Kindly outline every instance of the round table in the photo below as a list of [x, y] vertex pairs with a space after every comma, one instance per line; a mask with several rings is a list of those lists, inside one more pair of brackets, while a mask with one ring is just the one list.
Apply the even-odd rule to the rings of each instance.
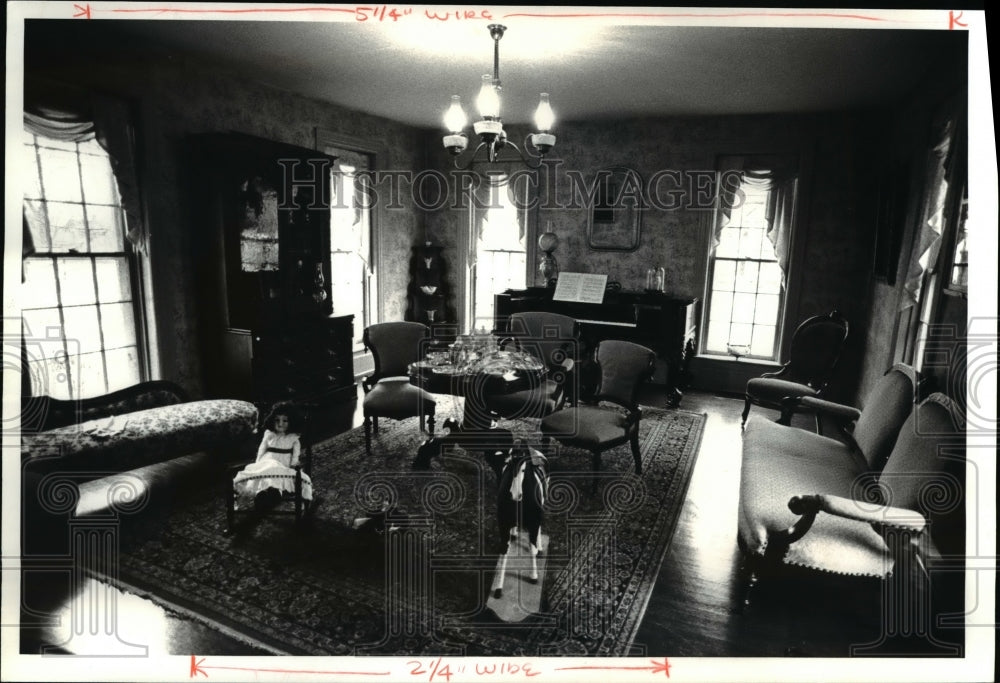
[[420, 448], [413, 463], [414, 468], [427, 468], [434, 456], [439, 455], [445, 446], [459, 445], [467, 449], [484, 451], [493, 466], [492, 455], [498, 451], [507, 451], [514, 445], [513, 432], [494, 427], [493, 416], [487, 405], [487, 397], [492, 394], [513, 392], [540, 385], [546, 373], [546, 366], [534, 356], [520, 351], [505, 350], [486, 353], [462, 364], [454, 364], [444, 359], [419, 361], [409, 366], [410, 382], [432, 393], [444, 393], [464, 397], [462, 422], [447, 419], [442, 426], [449, 434], [429, 438]]

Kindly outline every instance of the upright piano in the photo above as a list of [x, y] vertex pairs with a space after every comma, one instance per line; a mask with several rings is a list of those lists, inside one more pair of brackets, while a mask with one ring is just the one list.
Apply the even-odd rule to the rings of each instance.
[[514, 313], [530, 311], [546, 311], [568, 316], [578, 320], [584, 358], [588, 358], [598, 342], [605, 339], [621, 339], [641, 344], [653, 350], [666, 366], [667, 405], [676, 408], [689, 381], [688, 360], [696, 352], [697, 316], [697, 298], [677, 299], [656, 291], [607, 291], [601, 304], [558, 301], [552, 299], [554, 288], [531, 287], [521, 290], [508, 290], [495, 296], [494, 329], [499, 335], [508, 330], [509, 316]]

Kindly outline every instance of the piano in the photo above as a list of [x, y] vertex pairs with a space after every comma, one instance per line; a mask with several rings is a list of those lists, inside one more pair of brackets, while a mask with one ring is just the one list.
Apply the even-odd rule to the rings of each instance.
[[[553, 301], [554, 288], [531, 287], [521, 290], [508, 290], [494, 296], [494, 332], [501, 335], [508, 330], [509, 316], [514, 313], [530, 311], [547, 311], [575, 318], [579, 324], [584, 359], [588, 358], [598, 342], [605, 339], [621, 339], [641, 344], [653, 350], [666, 367], [667, 407], [677, 407], [690, 380], [688, 362], [695, 353], [699, 302], [698, 298], [678, 299], [656, 291], [607, 291], [601, 304]], [[584, 363], [583, 392], [586, 396], [588, 382], [595, 383], [597, 379], [588, 373]]]

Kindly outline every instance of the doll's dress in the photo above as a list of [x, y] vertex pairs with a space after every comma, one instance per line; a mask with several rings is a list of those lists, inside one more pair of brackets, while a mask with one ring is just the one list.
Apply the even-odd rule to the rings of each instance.
[[[259, 449], [256, 461], [240, 470], [234, 478], [234, 489], [236, 493], [236, 509], [245, 509], [252, 507], [254, 498], [257, 493], [272, 488], [279, 490], [283, 494], [295, 494], [295, 471], [291, 464], [298, 463], [301, 448], [298, 434], [278, 434], [270, 430], [266, 430]], [[302, 484], [301, 492], [303, 500], [312, 500], [312, 486], [310, 476], [305, 471], [301, 472]]]

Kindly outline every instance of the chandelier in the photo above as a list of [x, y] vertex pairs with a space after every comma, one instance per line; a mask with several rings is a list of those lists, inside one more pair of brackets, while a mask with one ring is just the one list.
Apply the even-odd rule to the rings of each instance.
[[[445, 127], [450, 132], [442, 138], [444, 146], [455, 159], [455, 167], [464, 171], [475, 163], [480, 151], [485, 150], [486, 158], [490, 163], [497, 162], [500, 151], [509, 146], [516, 150], [522, 161], [531, 168], [539, 168], [542, 157], [553, 148], [556, 138], [550, 131], [554, 122], [554, 114], [550, 105], [548, 93], [541, 93], [539, 103], [534, 116], [535, 124], [539, 132], [528, 135], [524, 142], [524, 151], [507, 139], [500, 116], [501, 102], [501, 83], [499, 75], [499, 42], [507, 29], [504, 25], [492, 24], [487, 27], [494, 42], [494, 61], [493, 74], [484, 74], [477, 102], [482, 119], [473, 123], [473, 130], [481, 141], [463, 166], [458, 158], [468, 147], [468, 138], [463, 130], [467, 124], [467, 118], [458, 95], [452, 95], [450, 106], [444, 116]], [[533, 155], [528, 143], [538, 153]]]

